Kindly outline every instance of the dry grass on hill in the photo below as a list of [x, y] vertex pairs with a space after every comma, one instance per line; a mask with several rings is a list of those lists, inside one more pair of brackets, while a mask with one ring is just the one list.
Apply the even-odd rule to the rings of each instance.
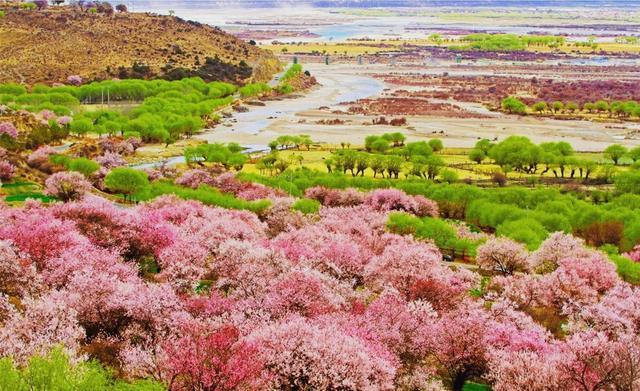
[[[265, 51], [223, 32], [217, 28], [172, 17], [140, 13], [128, 13], [109, 16], [84, 12], [67, 7], [55, 8], [51, 7], [45, 11], [34, 11], [6, 9], [6, 16], [0, 19], [0, 82], [20, 82], [25, 84], [64, 82], [69, 75], [80, 75], [87, 80], [117, 76], [119, 67], [130, 68], [135, 61], [148, 65], [155, 74], [168, 64], [189, 69], [205, 63], [205, 58], [218, 56], [222, 62], [237, 65], [243, 60], [254, 68], [253, 79], [261, 81], [267, 80], [278, 68], [278, 61], [269, 51]], [[235, 74], [231, 66], [226, 73], [243, 78], [241, 74]]]

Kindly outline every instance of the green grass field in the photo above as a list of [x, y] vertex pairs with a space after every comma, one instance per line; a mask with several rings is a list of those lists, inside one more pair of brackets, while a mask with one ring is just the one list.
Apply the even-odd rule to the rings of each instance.
[[43, 194], [41, 186], [35, 183], [29, 182], [16, 181], [14, 182], [5, 183], [0, 186], [0, 195], [4, 195], [4, 201], [10, 204], [18, 204], [30, 199], [40, 200], [46, 203], [54, 201], [55, 197], [50, 197]]

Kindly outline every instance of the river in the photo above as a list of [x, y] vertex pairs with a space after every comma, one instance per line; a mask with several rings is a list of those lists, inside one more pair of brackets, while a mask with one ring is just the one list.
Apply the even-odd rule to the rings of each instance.
[[[239, 113], [234, 113], [232, 118], [226, 119], [216, 129], [208, 129], [193, 138], [213, 142], [239, 142], [245, 149], [246, 153], [258, 152], [268, 150], [268, 146], [264, 144], [256, 144], [244, 141], [247, 135], [256, 135], [271, 125], [276, 121], [285, 119], [294, 122], [296, 114], [300, 112], [317, 108], [321, 106], [336, 107], [341, 103], [360, 99], [380, 94], [385, 87], [383, 83], [371, 77], [363, 75], [354, 75], [352, 70], [346, 70], [341, 66], [317, 64], [304, 64], [305, 69], [310, 71], [318, 81], [319, 85], [302, 95], [294, 95], [295, 97], [265, 102], [265, 106], [248, 106], [250, 111]], [[184, 162], [184, 156], [175, 156], [161, 161], [142, 164], [132, 166], [141, 169], [152, 168], [164, 162], [169, 165], [173, 165]]]

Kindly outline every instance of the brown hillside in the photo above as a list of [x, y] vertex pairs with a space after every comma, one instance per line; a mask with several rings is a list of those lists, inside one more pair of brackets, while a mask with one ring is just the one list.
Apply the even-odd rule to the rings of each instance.
[[222, 63], [219, 80], [246, 79], [247, 71], [241, 72], [237, 66], [242, 59], [253, 68], [253, 80], [264, 81], [279, 69], [278, 61], [272, 53], [258, 48], [221, 31], [217, 28], [173, 17], [139, 13], [128, 13], [111, 15], [93, 14], [68, 7], [62, 7], [39, 11], [7, 9], [5, 17], [0, 18], [0, 82], [20, 82], [25, 84], [63, 82], [71, 75], [80, 75], [86, 80], [119, 76], [119, 67], [131, 68], [135, 61], [148, 65], [153, 73], [162, 73], [167, 64], [177, 67], [192, 69], [205, 62], [205, 58], [218, 56]]

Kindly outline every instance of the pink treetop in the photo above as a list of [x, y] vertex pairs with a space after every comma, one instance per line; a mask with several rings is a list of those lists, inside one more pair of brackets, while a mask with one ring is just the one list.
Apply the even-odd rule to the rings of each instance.
[[77, 200], [81, 198], [92, 189], [92, 185], [86, 180], [82, 174], [75, 172], [59, 172], [50, 176], [45, 182], [45, 194], [57, 197], [66, 202], [67, 201]]
[[361, 204], [364, 202], [365, 194], [353, 188], [348, 188], [344, 190], [335, 189], [331, 189], [319, 186], [308, 188], [305, 192], [305, 197], [317, 200], [323, 205], [331, 207], [346, 206], [356, 206]]
[[[169, 246], [161, 251], [158, 258], [158, 262], [163, 269], [163, 273], [172, 280], [179, 278], [179, 285], [183, 288], [203, 276], [209, 268], [213, 268], [213, 257], [224, 253], [220, 251], [220, 246], [224, 243], [234, 239], [247, 242], [241, 244], [256, 252], [261, 253], [258, 246], [253, 244], [265, 238], [264, 226], [253, 213], [229, 210], [218, 208], [207, 208], [201, 210], [200, 215], [193, 214], [188, 215], [175, 232], [175, 241]], [[234, 264], [236, 260], [229, 260]]]
[[74, 223], [54, 218], [46, 209], [39, 206], [32, 206], [28, 209], [21, 210], [13, 209], [4, 213], [0, 222], [0, 239], [10, 239], [20, 251], [36, 263], [40, 271], [48, 259], [59, 256], [64, 250], [89, 242], [82, 236], [77, 234]]
[[50, 120], [58, 118], [56, 117], [58, 116], [54, 112], [50, 110], [44, 109], [38, 113], [38, 116], [43, 119], [43, 120], [48, 122]]
[[47, 146], [42, 146], [28, 156], [27, 163], [32, 167], [40, 169], [49, 163], [49, 157], [53, 154], [58, 153], [53, 147]]
[[365, 280], [373, 287], [380, 289], [387, 285], [392, 286], [396, 289], [405, 294], [409, 292], [411, 287], [419, 280], [429, 278], [432, 274], [432, 270], [437, 269], [441, 267], [439, 263], [441, 256], [437, 248], [431, 244], [414, 242], [408, 238], [403, 238], [401, 241], [387, 246], [381, 254], [374, 257], [370, 263], [366, 266], [365, 273]]
[[220, 246], [214, 262], [209, 266], [210, 270], [218, 275], [217, 287], [224, 290], [231, 290], [233, 298], [256, 298], [263, 297], [269, 289], [272, 283], [290, 267], [288, 260], [278, 253], [251, 242], [236, 240], [228, 240]]
[[585, 255], [589, 252], [585, 247], [583, 240], [562, 232], [555, 232], [550, 235], [540, 246], [537, 250], [532, 253], [529, 258], [529, 262], [534, 269], [541, 273], [546, 273], [551, 272], [557, 268], [560, 260], [571, 257], [580, 257]]
[[304, 226], [308, 222], [304, 215], [300, 212], [292, 209], [295, 199], [288, 197], [280, 197], [271, 199], [271, 205], [263, 219], [269, 228], [267, 232], [269, 236], [275, 236], [283, 232], [291, 231]]
[[443, 314], [434, 324], [429, 337], [428, 347], [429, 357], [433, 358], [437, 364], [440, 376], [449, 384], [454, 391], [460, 391], [468, 378], [475, 376], [480, 376], [485, 372], [487, 363], [489, 346], [485, 341], [485, 336], [489, 333], [488, 315], [477, 306], [466, 304], [453, 311]]
[[208, 390], [212, 391], [255, 390], [264, 389], [266, 377], [264, 371], [264, 363], [258, 358], [259, 346], [253, 343], [248, 343], [241, 340], [238, 332], [233, 326], [224, 326], [218, 330], [211, 332], [204, 330], [194, 330], [184, 337], [167, 341], [163, 346], [164, 352], [163, 359], [160, 365], [166, 373], [165, 378], [169, 380], [169, 389], [184, 390]]
[[278, 389], [289, 389], [301, 387], [309, 387], [313, 389], [371, 390], [392, 390], [396, 368], [386, 360], [377, 356], [369, 350], [364, 342], [357, 338], [346, 335], [334, 325], [317, 325], [301, 317], [294, 317], [287, 321], [270, 325], [257, 330], [249, 337], [250, 341], [259, 344], [261, 352], [260, 356], [272, 374], [271, 387]]
[[637, 336], [625, 336], [621, 341], [614, 341], [608, 338], [604, 333], [589, 330], [571, 336], [562, 347], [562, 359], [557, 363], [560, 374], [560, 382], [569, 390], [588, 390], [593, 391], [607, 389], [635, 389], [640, 383], [640, 374], [636, 369], [640, 362], [640, 347]]
[[0, 137], [4, 134], [14, 139], [18, 137], [18, 132], [16, 128], [12, 123], [8, 122], [0, 122]]
[[477, 248], [476, 262], [482, 269], [499, 272], [505, 275], [510, 275], [517, 271], [521, 271], [525, 272], [529, 270], [530, 266], [527, 258], [528, 254], [525, 247], [521, 244], [512, 240], [505, 238], [495, 238], [488, 241]]
[[378, 190], [374, 190], [367, 194], [364, 203], [376, 210], [385, 211], [397, 210], [410, 212], [414, 210], [415, 204], [412, 198], [400, 190], [394, 189], [380, 189]]
[[296, 263], [307, 261], [319, 270], [342, 280], [362, 279], [365, 266], [373, 255], [367, 247], [360, 244], [352, 237], [343, 233], [336, 233], [329, 231], [318, 225], [309, 225], [300, 229], [280, 234], [271, 241], [272, 247], [281, 250], [291, 260]]
[[213, 185], [214, 182], [212, 177], [207, 171], [198, 169], [193, 169], [187, 171], [180, 176], [175, 182], [177, 184], [183, 186], [189, 187], [195, 189], [202, 185]]
[[81, 76], [77, 75], [70, 75], [67, 79], [67, 81], [69, 84], [77, 86], [82, 84], [83, 80]]
[[492, 354], [488, 367], [489, 369], [487, 377], [492, 381], [492, 389], [496, 391], [529, 390], [541, 390], [552, 391], [564, 389], [560, 382], [560, 374], [558, 368], [562, 356], [554, 353], [550, 354], [530, 351], [498, 351]]
[[544, 288], [542, 281], [538, 277], [527, 274], [521, 274], [523, 275], [496, 276], [491, 279], [491, 288], [501, 291], [499, 296], [517, 305], [520, 310], [527, 310], [542, 303], [542, 291]]
[[223, 192], [234, 194], [236, 197], [248, 200], [255, 200], [269, 198], [281, 197], [286, 194], [263, 185], [250, 182], [239, 181], [232, 172], [227, 172], [216, 176], [213, 180], [213, 185], [218, 188]]
[[175, 235], [173, 228], [153, 214], [140, 213], [129, 209], [120, 208], [105, 199], [87, 196], [80, 202], [55, 205], [51, 210], [57, 218], [73, 221], [80, 232], [94, 244], [98, 246], [110, 249], [129, 259], [160, 252], [163, 248], [172, 243]]
[[580, 308], [578, 312], [573, 315], [570, 325], [570, 329], [582, 329], [588, 327], [607, 333], [610, 337], [623, 334], [637, 334], [640, 330], [640, 289], [625, 284], [619, 283], [606, 293], [599, 302]]
[[17, 250], [10, 241], [0, 240], [0, 294], [12, 296], [24, 296], [30, 293], [33, 293], [38, 290], [39, 278], [34, 267], [29, 260], [19, 255]]
[[375, 210], [384, 211], [391, 211], [393, 210], [409, 212], [421, 217], [425, 216], [436, 217], [439, 215], [437, 203], [422, 196], [410, 196], [400, 190], [394, 189], [378, 189], [370, 192], [365, 196], [364, 204], [369, 206]]
[[430, 304], [422, 300], [408, 301], [398, 292], [392, 289], [387, 289], [375, 300], [361, 310], [357, 306], [353, 307], [351, 316], [345, 318], [343, 327], [348, 334], [359, 337], [372, 345], [379, 344], [394, 354], [394, 360], [400, 361], [400, 357], [423, 357], [425, 353], [425, 336], [429, 334], [430, 328], [437, 316]]
[[414, 204], [413, 208], [413, 212], [418, 216], [422, 216], [437, 217], [439, 216], [439, 209], [438, 204], [434, 201], [426, 198], [420, 195], [417, 195], [413, 197]]
[[95, 160], [105, 168], [110, 169], [117, 167], [124, 166], [126, 163], [122, 156], [117, 153], [113, 152], [106, 152], [103, 156], [97, 157]]
[[585, 256], [562, 259], [559, 263], [559, 267], [553, 272], [542, 277], [541, 299], [558, 308], [562, 308], [567, 313], [571, 313], [585, 304], [597, 302], [599, 296], [616, 285], [620, 281], [614, 264], [607, 259], [605, 255], [599, 252], [592, 252]]
[[64, 127], [70, 124], [72, 120], [72, 117], [68, 116], [59, 116], [56, 121], [58, 124], [59, 125]]
[[49, 350], [58, 345], [63, 345], [68, 354], [73, 358], [79, 358], [79, 344], [84, 336], [84, 331], [78, 324], [75, 311], [64, 303], [60, 295], [55, 291], [51, 294], [37, 299], [28, 299], [23, 302], [25, 309], [23, 314], [15, 313], [0, 329], [0, 357], [10, 356], [19, 363], [24, 364], [31, 356], [47, 354]]
[[9, 161], [0, 160], [0, 180], [9, 180], [13, 177], [15, 170], [15, 166], [8, 162]]
[[274, 281], [262, 304], [275, 318], [282, 318], [292, 314], [298, 314], [310, 318], [324, 314], [337, 311], [346, 305], [345, 297], [350, 294], [349, 286], [342, 285], [336, 280], [317, 271], [299, 268], [291, 271]]
[[552, 346], [549, 344], [552, 339], [551, 333], [538, 324], [529, 316], [525, 313], [517, 310], [513, 303], [506, 300], [500, 300], [492, 304], [490, 311], [491, 317], [489, 321], [487, 333], [485, 341], [493, 349], [516, 351], [521, 351], [548, 352], [552, 351]]

